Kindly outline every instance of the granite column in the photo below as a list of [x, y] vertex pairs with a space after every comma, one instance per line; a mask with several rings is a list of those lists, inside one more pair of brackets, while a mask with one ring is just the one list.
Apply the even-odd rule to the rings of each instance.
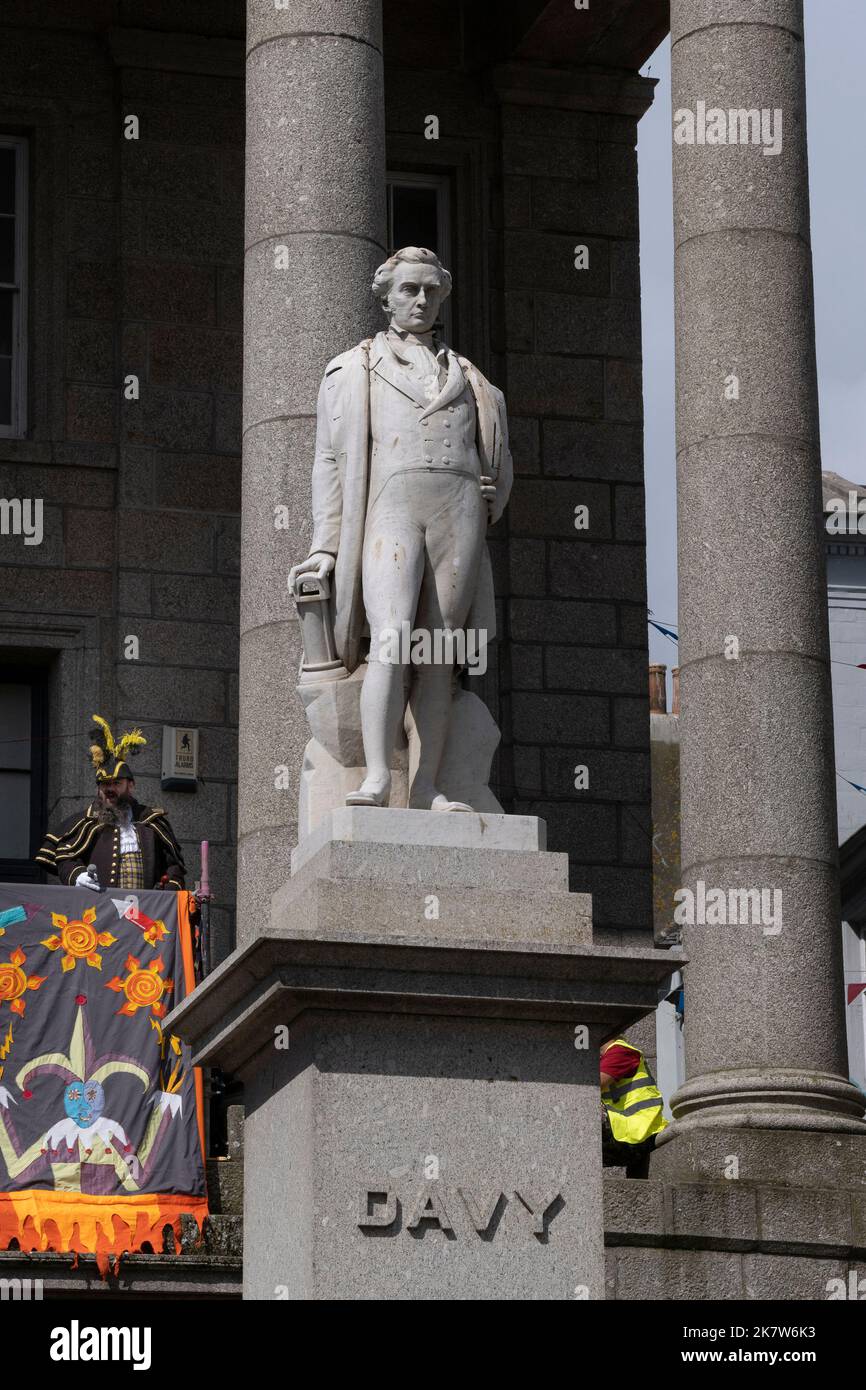
[[833, 742], [825, 575], [821, 530], [820, 462], [809, 213], [802, 0], [673, 0], [671, 8], [676, 313], [682, 786], [682, 883], [693, 894], [694, 925], [687, 927], [687, 1081], [674, 1098], [675, 1133], [708, 1126], [862, 1131], [862, 1098], [848, 1081], [842, 987]]
[[317, 387], [328, 359], [377, 328], [370, 286], [373, 272], [385, 255], [384, 109], [381, 0], [287, 0], [248, 0], [246, 77], [247, 111], [244, 330], [244, 403], [239, 743], [238, 941], [250, 940], [268, 919], [271, 894], [287, 877], [290, 851], [296, 840], [297, 782], [308, 732], [295, 687], [302, 646], [286, 580], [290, 566], [307, 555]]

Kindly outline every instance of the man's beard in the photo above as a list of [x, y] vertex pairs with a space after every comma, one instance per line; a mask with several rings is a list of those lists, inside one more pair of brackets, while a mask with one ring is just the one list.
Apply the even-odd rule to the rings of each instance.
[[100, 801], [97, 812], [97, 818], [100, 823], [114, 826], [126, 819], [126, 811], [131, 809], [131, 798], [127, 796], [118, 796], [114, 804]]

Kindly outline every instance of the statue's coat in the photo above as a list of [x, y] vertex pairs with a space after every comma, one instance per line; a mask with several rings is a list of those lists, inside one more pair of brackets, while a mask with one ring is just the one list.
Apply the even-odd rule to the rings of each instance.
[[[334, 617], [336, 650], [350, 673], [361, 663], [361, 642], [365, 618], [362, 590], [362, 560], [368, 496], [370, 448], [370, 370], [377, 366], [385, 350], [381, 334], [335, 357], [326, 368], [318, 396], [316, 449], [312, 481], [313, 538], [309, 552], [321, 551], [337, 555], [334, 576]], [[477, 445], [482, 474], [492, 478], [496, 486], [496, 500], [492, 521], [497, 521], [509, 499], [513, 476], [504, 396], [468, 360], [450, 352], [455, 357], [474, 396], [477, 413]], [[465, 626], [487, 634], [488, 640], [495, 635], [495, 607], [490, 557], [485, 543], [476, 594]]]

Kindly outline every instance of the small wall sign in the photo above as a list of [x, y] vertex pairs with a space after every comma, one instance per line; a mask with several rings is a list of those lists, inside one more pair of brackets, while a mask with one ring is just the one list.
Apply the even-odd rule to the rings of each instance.
[[163, 790], [196, 790], [198, 771], [198, 728], [163, 726], [161, 786]]

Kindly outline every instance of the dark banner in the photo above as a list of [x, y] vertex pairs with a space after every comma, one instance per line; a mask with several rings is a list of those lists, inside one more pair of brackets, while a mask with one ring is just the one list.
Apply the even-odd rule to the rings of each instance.
[[162, 1228], [169, 1223], [179, 1232], [181, 1214], [190, 1213], [200, 1222], [207, 1213], [203, 1155], [203, 1106], [200, 1074], [190, 1066], [188, 1050], [161, 1022], [194, 986], [191, 914], [195, 899], [187, 892], [106, 890], [99, 892], [55, 886], [0, 884], [0, 1249], [15, 1239], [23, 1251], [46, 1249], [95, 1252], [104, 1266], [112, 1256], [150, 1244], [155, 1252], [162, 1249]]

